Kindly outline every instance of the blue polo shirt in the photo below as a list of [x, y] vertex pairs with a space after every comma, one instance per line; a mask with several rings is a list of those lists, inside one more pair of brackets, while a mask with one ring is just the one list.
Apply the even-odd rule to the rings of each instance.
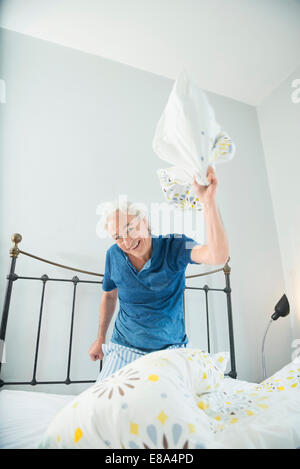
[[199, 243], [183, 234], [172, 234], [166, 235], [152, 235], [152, 256], [139, 271], [133, 266], [127, 254], [116, 244], [112, 245], [108, 250], [106, 254], [105, 270], [102, 287], [103, 291], [110, 291], [118, 287], [119, 311], [114, 326], [111, 341], [128, 347], [138, 348], [146, 352], [164, 349], [170, 345], [179, 345], [186, 344], [188, 340], [185, 330], [185, 326], [183, 302], [183, 297], [185, 286], [185, 271], [188, 263], [196, 264], [190, 257], [192, 248]]

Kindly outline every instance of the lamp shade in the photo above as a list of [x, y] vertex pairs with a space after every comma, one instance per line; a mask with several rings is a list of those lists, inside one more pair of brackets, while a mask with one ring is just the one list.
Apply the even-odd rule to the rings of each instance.
[[290, 310], [289, 303], [287, 298], [285, 294], [284, 294], [278, 302], [275, 307], [275, 310], [271, 317], [273, 320], [277, 320], [280, 317], [284, 317], [288, 315]]

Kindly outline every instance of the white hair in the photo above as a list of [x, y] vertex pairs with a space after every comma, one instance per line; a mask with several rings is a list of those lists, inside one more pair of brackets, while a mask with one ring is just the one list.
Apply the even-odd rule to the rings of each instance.
[[97, 213], [100, 217], [99, 224], [102, 229], [107, 229], [107, 221], [109, 217], [115, 214], [118, 210], [131, 215], [136, 215], [137, 219], [147, 218], [147, 213], [144, 209], [144, 204], [133, 203], [127, 200], [121, 200], [117, 199], [119, 200], [105, 202], [100, 204], [97, 208]]

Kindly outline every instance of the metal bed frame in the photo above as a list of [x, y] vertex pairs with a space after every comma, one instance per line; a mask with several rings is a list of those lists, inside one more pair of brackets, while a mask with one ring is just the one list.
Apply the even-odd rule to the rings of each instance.
[[[0, 332], [0, 388], [7, 385], [30, 385], [53, 384], [94, 383], [96, 380], [71, 380], [70, 375], [73, 335], [74, 315], [75, 311], [76, 291], [78, 283], [89, 283], [102, 284], [104, 281], [84, 280], [80, 280], [76, 275], [72, 279], [58, 278], [51, 278], [45, 274], [40, 277], [33, 277], [21, 276], [15, 273], [17, 257], [20, 254], [66, 269], [83, 273], [99, 277], [104, 277], [104, 274], [96, 273], [70, 267], [53, 262], [23, 251], [19, 249], [18, 245], [22, 239], [21, 234], [15, 233], [11, 238], [14, 244], [10, 251], [11, 262], [10, 271], [7, 277], [8, 281], [4, 301]], [[9, 313], [12, 290], [14, 281], [21, 280], [34, 280], [42, 282], [42, 287], [38, 327], [37, 332], [35, 351], [33, 373], [31, 380], [26, 382], [14, 381], [5, 381], [1, 379], [1, 367]], [[73, 282], [73, 297], [69, 341], [68, 362], [67, 366], [66, 377], [64, 381], [38, 381], [36, 377], [40, 339], [44, 299], [46, 284], [51, 281], [62, 282]], [[225, 374], [232, 378], [237, 378], [236, 368], [233, 327], [231, 298], [230, 275], [231, 269], [228, 264], [230, 257], [224, 267], [208, 272], [186, 276], [186, 279], [209, 275], [218, 272], [223, 271], [225, 275], [225, 288], [211, 288], [207, 285], [200, 287], [185, 286], [185, 290], [203, 290], [205, 294], [207, 337], [207, 350], [210, 354], [210, 332], [209, 326], [208, 291], [222, 291], [226, 294], [227, 302], [227, 310], [231, 367], [230, 372]], [[102, 359], [100, 362], [100, 372], [102, 368]]]

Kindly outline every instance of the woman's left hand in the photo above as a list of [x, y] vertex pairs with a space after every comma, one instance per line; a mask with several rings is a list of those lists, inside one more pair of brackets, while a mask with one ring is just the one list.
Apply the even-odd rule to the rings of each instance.
[[211, 166], [208, 166], [207, 172], [206, 176], [209, 184], [208, 186], [201, 185], [197, 183], [195, 175], [194, 177], [193, 184], [193, 188], [196, 195], [199, 198], [200, 202], [206, 205], [210, 203], [215, 201], [216, 191], [218, 182], [215, 171], [214, 170]]

